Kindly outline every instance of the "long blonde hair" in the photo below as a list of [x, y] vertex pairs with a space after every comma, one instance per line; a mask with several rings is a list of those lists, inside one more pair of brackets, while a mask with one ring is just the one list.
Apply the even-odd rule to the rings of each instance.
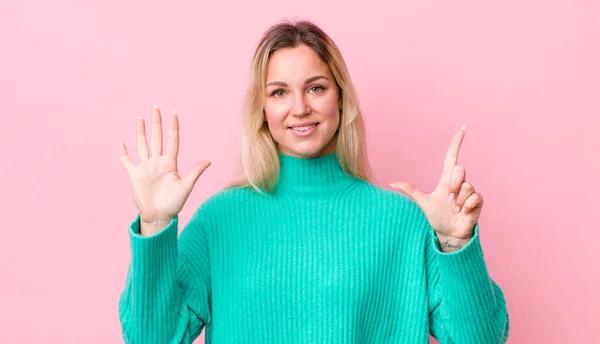
[[264, 105], [267, 66], [269, 58], [274, 51], [283, 48], [291, 48], [303, 45], [312, 48], [329, 67], [333, 75], [340, 93], [341, 113], [340, 123], [336, 135], [336, 155], [341, 166], [348, 174], [371, 182], [371, 171], [367, 157], [364, 122], [361, 113], [356, 92], [342, 55], [332, 39], [322, 30], [311, 22], [302, 20], [293, 22], [286, 20], [269, 28], [264, 34], [255, 51], [251, 66], [249, 81], [244, 104], [242, 141], [241, 146], [241, 171], [243, 175], [239, 180], [232, 183], [226, 187], [245, 187], [250, 186], [261, 194], [261, 189], [269, 193], [273, 191], [278, 179], [280, 168], [277, 143], [271, 135], [265, 120]]

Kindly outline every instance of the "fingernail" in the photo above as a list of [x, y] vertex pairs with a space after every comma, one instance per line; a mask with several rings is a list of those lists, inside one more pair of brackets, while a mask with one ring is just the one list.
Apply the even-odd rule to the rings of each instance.
[[466, 209], [464, 206], [461, 210], [462, 213], [464, 213]]
[[143, 119], [143, 116], [139, 116], [138, 119]]
[[454, 193], [450, 193], [448, 200], [448, 204], [452, 204], [452, 203], [454, 199], [455, 195]]
[[463, 125], [461, 128], [461, 130], [466, 131], [466, 125]]
[[212, 165], [214, 162], [214, 160], [209, 160]]
[[460, 207], [456, 206], [454, 210], [456, 214], [457, 213], [460, 211]]
[[158, 109], [158, 106], [155, 104], [152, 106], [157, 109]]
[[389, 183], [389, 184], [392, 188], [397, 189], [397, 188], [393, 183]]
[[173, 114], [176, 114], [176, 110], [174, 108], [172, 111]]

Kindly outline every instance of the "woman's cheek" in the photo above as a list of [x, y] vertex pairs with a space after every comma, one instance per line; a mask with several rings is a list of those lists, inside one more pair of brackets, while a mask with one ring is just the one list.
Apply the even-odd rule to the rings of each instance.
[[337, 97], [333, 96], [326, 96], [328, 97], [323, 97], [317, 100], [316, 104], [315, 102], [315, 107], [318, 108], [320, 113], [325, 116], [331, 116], [335, 115], [339, 112], [338, 109], [338, 101]]
[[266, 106], [265, 107], [265, 113], [267, 114], [267, 118], [273, 121], [282, 121], [284, 116], [286, 112], [285, 108], [285, 104], [283, 103], [275, 104], [271, 103]]

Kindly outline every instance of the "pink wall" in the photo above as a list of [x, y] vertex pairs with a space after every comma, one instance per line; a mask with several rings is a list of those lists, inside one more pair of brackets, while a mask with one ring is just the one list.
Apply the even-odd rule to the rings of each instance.
[[135, 155], [135, 119], [142, 114], [148, 119], [153, 103], [168, 111], [176, 107], [182, 127], [181, 168], [184, 174], [198, 159], [215, 159], [215, 163], [200, 180], [180, 216], [185, 224], [200, 203], [230, 179], [236, 163], [240, 110], [252, 50], [264, 29], [279, 19], [292, 16], [314, 20], [332, 36], [343, 52], [360, 96], [368, 127], [370, 157], [380, 185], [404, 179], [429, 192], [435, 186], [450, 137], [463, 123], [468, 127], [459, 162], [467, 168], [467, 177], [486, 198], [481, 220], [482, 240], [489, 270], [505, 292], [512, 321], [510, 343], [559, 343], [592, 342], [600, 320], [599, 231], [600, 119], [600, 3], [596, 0], [522, 1], [369, 1], [359, 4], [337, 1], [283, 3], [275, 1], [193, 1], [171, 3], [164, 1], [21, 1], [3, 2], [0, 6], [0, 118], [2, 158], [0, 185], [3, 223], [0, 244], [0, 343], [122, 343], [116, 303], [124, 283], [129, 253], [127, 226], [136, 214], [126, 174], [117, 157], [117, 142], [122, 139]]

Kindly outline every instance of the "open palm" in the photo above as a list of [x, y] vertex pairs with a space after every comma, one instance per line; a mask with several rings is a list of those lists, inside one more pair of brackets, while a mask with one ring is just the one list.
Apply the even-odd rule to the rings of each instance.
[[119, 143], [119, 158], [129, 175], [135, 202], [140, 212], [141, 221], [146, 223], [169, 222], [181, 211], [195, 184], [199, 177], [211, 163], [208, 159], [197, 163], [185, 178], [180, 177], [177, 167], [177, 158], [179, 146], [179, 128], [178, 117], [174, 112], [171, 116], [170, 123], [169, 138], [167, 144], [166, 154], [163, 154], [162, 120], [160, 110], [155, 106], [152, 113], [152, 131], [151, 148], [149, 152], [147, 143], [144, 120], [140, 117], [137, 124], [137, 148], [140, 159], [140, 163], [136, 166], [131, 160], [123, 143]]

